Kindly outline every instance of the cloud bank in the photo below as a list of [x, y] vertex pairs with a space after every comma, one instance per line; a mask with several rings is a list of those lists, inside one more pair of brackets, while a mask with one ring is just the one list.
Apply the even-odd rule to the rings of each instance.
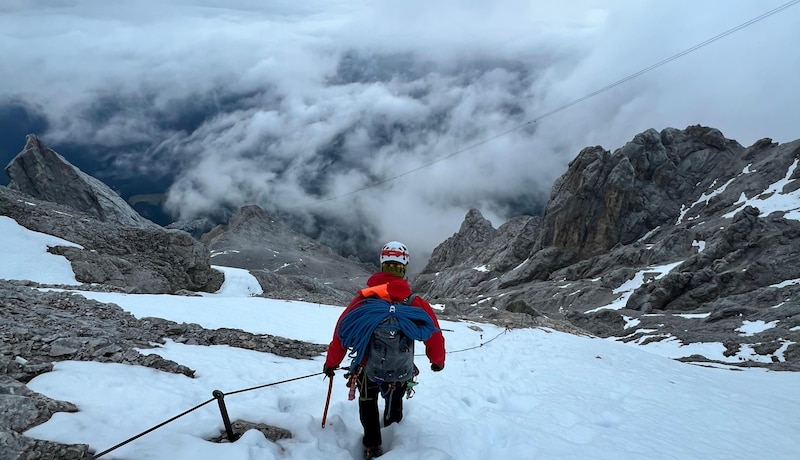
[[574, 0], [557, 3], [529, 1], [373, 1], [145, 0], [110, 2], [99, 0], [41, 0], [35, 7], [18, 0], [0, 4], [0, 139], [16, 154], [25, 138], [12, 138], [29, 128], [74, 163], [127, 194], [165, 192], [164, 208], [174, 220], [208, 216], [221, 220], [240, 204], [257, 203], [338, 249], [370, 259], [385, 240], [399, 239], [415, 250], [414, 269], [419, 271], [433, 248], [456, 231], [469, 208], [477, 208], [497, 226], [513, 215], [540, 212], [552, 184], [583, 147], [595, 144], [614, 150], [643, 130], [699, 124], [715, 127], [746, 146], [766, 136], [782, 143], [800, 138], [800, 95], [795, 82], [800, 70], [799, 6], [795, 6], [627, 82], [556, 113], [550, 112], [785, 3], [778, 1], [626, 1]]

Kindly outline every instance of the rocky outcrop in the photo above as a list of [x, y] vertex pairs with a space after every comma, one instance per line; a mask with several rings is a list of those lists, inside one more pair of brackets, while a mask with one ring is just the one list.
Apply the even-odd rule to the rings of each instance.
[[623, 147], [612, 154], [601, 147], [585, 148], [571, 164], [567, 172], [556, 181], [542, 220], [539, 248], [554, 246], [574, 254], [581, 259], [604, 253], [618, 244], [630, 244], [658, 226], [671, 224], [680, 213], [681, 206], [696, 199], [696, 191], [709, 187], [714, 180], [726, 179], [741, 172], [742, 162], [733, 160], [743, 156], [744, 148], [734, 141], [726, 140], [716, 128], [691, 127], [686, 130], [667, 129], [660, 133], [651, 129], [637, 135]]
[[343, 305], [348, 303], [358, 289], [362, 288], [374, 268], [355, 260], [342, 257], [326, 246], [285, 226], [260, 207], [253, 205], [239, 207], [227, 224], [215, 227], [202, 237], [202, 241], [206, 242], [211, 252], [211, 259], [215, 264], [246, 269], [257, 278], [266, 297]]
[[6, 459], [23, 460], [69, 460], [90, 459], [94, 458], [87, 445], [71, 445], [42, 440], [34, 439], [24, 436], [15, 431], [7, 431], [0, 429], [0, 458]]
[[197, 345], [226, 345], [300, 359], [318, 356], [327, 347], [263, 334], [255, 335], [244, 331], [228, 329], [206, 330], [196, 324], [178, 324], [171, 321], [151, 317], [138, 319], [113, 304], [106, 304], [88, 299], [75, 292], [41, 291], [23, 283], [0, 280], [0, 303], [5, 314], [0, 320], [0, 356], [9, 361], [2, 363], [3, 373], [25, 383], [40, 373], [48, 371], [53, 361], [72, 360], [138, 364], [168, 372], [193, 376], [194, 371], [176, 363], [140, 353], [136, 349], [151, 348], [153, 343], [163, 343], [165, 339]]
[[77, 280], [84, 283], [95, 283], [117, 287], [132, 293], [170, 293], [185, 290], [214, 292], [222, 285], [223, 274], [211, 268], [207, 247], [183, 231], [163, 228], [139, 216], [125, 201], [99, 180], [85, 174], [62, 157], [47, 147], [35, 135], [28, 135], [25, 148], [5, 167], [11, 181], [8, 187], [0, 187], [0, 215], [8, 216], [29, 229], [56, 236], [83, 247], [57, 246], [50, 249], [52, 253], [65, 256], [71, 263]]
[[9, 376], [0, 374], [0, 420], [0, 457], [5, 459], [30, 458], [76, 459], [91, 458], [88, 445], [66, 445], [28, 438], [20, 434], [30, 428], [46, 421], [56, 412], [77, 412], [79, 408], [68, 402], [54, 400], [31, 390], [22, 383]]
[[[799, 264], [800, 191], [800, 141], [780, 145], [764, 138], [746, 149], [713, 128], [693, 126], [684, 129], [647, 130], [613, 153], [599, 147], [584, 148], [555, 185], [541, 221], [513, 235], [494, 230], [474, 209], [467, 214], [459, 232], [436, 248], [430, 263], [414, 282], [414, 287], [452, 313], [485, 317], [499, 310], [568, 321], [603, 337], [613, 336], [639, 342], [670, 339], [684, 343], [723, 342], [731, 356], [744, 349], [755, 349], [758, 356], [743, 359], [741, 364], [800, 371], [800, 282]], [[511, 248], [519, 241], [526, 241], [507, 262], [519, 262], [499, 269], [496, 252], [484, 248]], [[771, 325], [753, 337], [738, 331], [746, 322]], [[641, 287], [622, 296], [620, 288], [637, 276]]]
[[91, 458], [86, 445], [71, 446], [28, 438], [20, 433], [47, 420], [56, 412], [73, 412], [78, 409], [68, 402], [56, 401], [31, 391], [25, 384], [37, 375], [52, 370], [54, 361], [72, 360], [135, 364], [193, 377], [194, 370], [154, 353], [144, 354], [137, 350], [153, 349], [153, 344], [164, 343], [165, 339], [196, 345], [226, 345], [300, 359], [318, 356], [326, 347], [264, 334], [255, 335], [244, 331], [229, 329], [207, 330], [196, 324], [177, 323], [157, 318], [137, 319], [116, 305], [99, 303], [72, 292], [43, 292], [25, 284], [0, 280], [0, 365], [0, 459], [70, 459]]
[[436, 248], [423, 271], [414, 279], [414, 291], [424, 292], [432, 298], [467, 297], [478, 295], [484, 282], [496, 279], [504, 273], [523, 263], [530, 254], [534, 245], [539, 223], [539, 217], [522, 216], [512, 219], [495, 230], [492, 225], [477, 209], [470, 209], [458, 232]]
[[777, 300], [777, 296], [763, 296], [759, 294], [762, 289], [786, 280], [800, 279], [800, 265], [791, 262], [800, 256], [800, 247], [797, 243], [800, 232], [800, 222], [786, 219], [778, 216], [760, 217], [758, 209], [748, 206], [734, 216], [729, 224], [706, 239], [704, 250], [690, 257], [671, 273], [644, 286], [633, 294], [628, 302], [628, 308], [650, 312], [668, 309], [676, 311], [694, 311], [721, 298], [743, 295], [753, 298], [747, 305], [772, 306]]
[[214, 292], [220, 288], [224, 277], [221, 273], [211, 268], [207, 247], [183, 231], [164, 229], [155, 225], [143, 227], [125, 227], [105, 221], [98, 220], [73, 208], [39, 200], [0, 186], [0, 215], [8, 216], [28, 229], [56, 236], [82, 246], [78, 248], [70, 246], [58, 246], [51, 248], [50, 252], [64, 256], [70, 261], [77, 280], [83, 283], [97, 283], [117, 287], [131, 293], [170, 293], [183, 290]]
[[128, 227], [148, 228], [157, 225], [144, 218], [129, 206], [126, 201], [105, 184], [93, 177], [89, 176], [73, 165], [60, 155], [46, 146], [35, 135], [31, 134], [26, 137], [25, 147], [4, 169], [10, 179], [9, 188], [41, 200], [61, 204], [81, 211], [101, 221]]

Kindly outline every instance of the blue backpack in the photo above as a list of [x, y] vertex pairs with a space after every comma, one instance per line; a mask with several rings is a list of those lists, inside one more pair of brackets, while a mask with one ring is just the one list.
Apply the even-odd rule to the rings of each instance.
[[427, 341], [433, 333], [439, 330], [435, 327], [431, 318], [423, 309], [411, 305], [416, 295], [412, 295], [401, 303], [392, 303], [378, 297], [369, 297], [361, 302], [340, 321], [339, 328], [339, 337], [344, 347], [353, 349], [349, 355], [353, 360], [349, 371], [356, 372], [360, 364], [369, 379], [377, 383], [390, 382], [402, 382], [411, 380], [414, 375], [414, 340]]

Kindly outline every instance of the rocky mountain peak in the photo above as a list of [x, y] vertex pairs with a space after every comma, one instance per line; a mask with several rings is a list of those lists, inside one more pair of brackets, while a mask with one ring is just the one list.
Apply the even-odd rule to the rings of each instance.
[[719, 130], [700, 126], [691, 126], [685, 130], [668, 128], [660, 132], [650, 129], [638, 134], [621, 148], [612, 153], [598, 146], [583, 149], [563, 176], [555, 182], [548, 205], [543, 216], [539, 247], [555, 246], [583, 259], [606, 252], [618, 244], [630, 244], [652, 229], [673, 222], [685, 203], [694, 201], [701, 194], [702, 186], [710, 186], [712, 180], [721, 177], [729, 177], [740, 172], [744, 166], [743, 156], [745, 149], [735, 141], [726, 139]]
[[238, 208], [229, 219], [228, 223], [217, 225], [201, 236], [200, 240], [207, 243], [215, 240], [222, 235], [226, 234], [230, 237], [235, 234], [255, 232], [257, 234], [264, 233], [269, 228], [273, 228], [280, 232], [283, 229], [281, 225], [276, 225], [266, 210], [256, 205], [245, 205]]
[[49, 148], [35, 135], [29, 134], [26, 138], [26, 143], [22, 151], [6, 166], [5, 171], [10, 179], [9, 188], [39, 199], [68, 206], [87, 213], [102, 221], [133, 227], [151, 227], [155, 224], [141, 216], [127, 204], [127, 202], [105, 184], [83, 172], [57, 153]]
[[[613, 153], [599, 146], [584, 148], [555, 183], [543, 216], [516, 216], [495, 229], [477, 208], [468, 210], [459, 231], [438, 246], [425, 269], [413, 280], [414, 291], [442, 307], [442, 318], [478, 318], [515, 327], [537, 326], [649, 345], [663, 346], [682, 355], [677, 359], [716, 367], [759, 366], [775, 370], [800, 370], [800, 145], [800, 140], [780, 145], [765, 137], [746, 149], [714, 128], [691, 126], [685, 129], [645, 130]], [[0, 214], [29, 229], [66, 239], [81, 246], [53, 246], [48, 251], [68, 259], [83, 289], [122, 290], [134, 293], [181, 293], [219, 290], [223, 277], [209, 263], [251, 270], [268, 296], [344, 305], [371, 272], [370, 267], [339, 256], [325, 245], [287, 228], [258, 206], [241, 206], [228, 222], [205, 235], [206, 246], [181, 230], [169, 230], [153, 225], [131, 225], [133, 211], [102, 183], [86, 176], [31, 135], [24, 150], [6, 167], [14, 187], [0, 187]], [[75, 411], [78, 407], [31, 393], [23, 383], [54, 368], [52, 362], [63, 359], [139, 364], [191, 376], [194, 370], [154, 355], [142, 356], [136, 349], [169, 337], [179, 343], [224, 344], [279, 354], [284, 349], [294, 358], [316, 357], [325, 347], [223, 329], [208, 331], [195, 324], [178, 324], [152, 318], [137, 320], [114, 305], [99, 304], [72, 293], [38, 289], [30, 281], [0, 281], [0, 310], [6, 312], [0, 382], [4, 414], [0, 437], [12, 440], [0, 446], [2, 458], [89, 458], [88, 446], [67, 446], [28, 438], [20, 433], [60, 411]]]
[[486, 219], [478, 209], [472, 208], [467, 213], [458, 233], [464, 235], [475, 232], [477, 237], [485, 237], [487, 232], [490, 233], [494, 232], [491, 222]]
[[455, 290], [462, 294], [475, 292], [481, 281], [493, 277], [521, 263], [532, 251], [539, 222], [539, 217], [523, 216], [512, 219], [496, 229], [492, 225], [477, 209], [469, 209], [459, 231], [435, 248], [428, 263], [422, 272], [414, 281], [414, 289], [434, 297], [445, 297]]
[[449, 266], [463, 264], [474, 258], [484, 245], [494, 238], [496, 231], [490, 222], [476, 209], [470, 209], [467, 213], [458, 232], [437, 247], [432, 253], [425, 271], [438, 271]]
[[[800, 265], [800, 140], [779, 145], [766, 137], [747, 149], [714, 128], [693, 125], [685, 129], [646, 130], [613, 152], [596, 145], [582, 150], [555, 184], [542, 217], [519, 216], [493, 232], [477, 210], [469, 211], [459, 231], [435, 249], [430, 263], [418, 276], [413, 287], [443, 305], [448, 313], [494, 317], [508, 313], [522, 313], [531, 318], [563, 320], [600, 336], [642, 341], [676, 340], [684, 344], [712, 342], [725, 344], [727, 357], [743, 352], [742, 362], [752, 365], [758, 360], [778, 369], [797, 369], [800, 364]], [[750, 324], [766, 324], [770, 327], [753, 338], [735, 331]], [[757, 350], [758, 357], [745, 356], [749, 346]]]
[[274, 298], [302, 299], [335, 304], [346, 304], [363, 284], [371, 272], [371, 268], [361, 262], [342, 257], [329, 247], [291, 229], [273, 217], [264, 209], [256, 205], [246, 205], [237, 209], [226, 224], [217, 226], [202, 236], [201, 240], [209, 246], [212, 259], [216, 264], [249, 270], [258, 280], [265, 292]]
[[229, 224], [230, 228], [234, 228], [250, 221], [263, 222], [272, 220], [268, 212], [262, 208], [256, 205], [246, 205], [238, 208], [238, 209], [231, 218]]
[[71, 264], [76, 280], [82, 283], [103, 285], [133, 293], [171, 293], [183, 290], [215, 292], [223, 282], [223, 274], [211, 268], [207, 247], [183, 231], [163, 228], [141, 217], [125, 201], [99, 180], [87, 175], [45, 145], [35, 135], [29, 135], [24, 149], [10, 163], [5, 170], [12, 180], [8, 187], [0, 187], [0, 214], [11, 218], [28, 229], [56, 236], [81, 246], [56, 246], [49, 249], [51, 253], [64, 256]]

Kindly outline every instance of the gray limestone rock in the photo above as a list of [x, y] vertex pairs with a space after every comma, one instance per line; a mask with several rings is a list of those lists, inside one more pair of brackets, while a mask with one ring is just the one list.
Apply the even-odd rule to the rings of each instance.
[[6, 166], [5, 171], [10, 179], [8, 187], [39, 199], [68, 206], [89, 214], [99, 220], [124, 226], [139, 227], [144, 228], [157, 225], [140, 215], [128, 205], [126, 201], [105, 184], [69, 163], [66, 159], [46, 146], [35, 135], [30, 134], [22, 151]]
[[128, 227], [98, 220], [73, 208], [40, 200], [0, 186], [0, 214], [11, 218], [28, 229], [56, 236], [82, 246], [56, 246], [49, 249], [51, 253], [64, 256], [70, 261], [77, 280], [83, 283], [98, 283], [117, 287], [132, 293], [172, 293], [182, 289], [211, 292], [218, 290], [223, 280], [223, 274], [211, 268], [207, 247], [183, 231], [166, 229], [154, 225], [143, 227]]
[[[226, 345], [300, 359], [318, 357], [327, 347], [263, 334], [256, 335], [241, 330], [227, 329], [207, 330], [195, 324], [177, 323], [157, 318], [136, 318], [115, 305], [96, 302], [69, 291], [42, 291], [23, 283], [0, 280], [0, 409], [0, 458], [61, 459], [91, 458], [87, 446], [71, 446], [27, 438], [21, 433], [47, 420], [56, 412], [73, 412], [79, 410], [67, 401], [56, 401], [32, 391], [25, 384], [37, 375], [52, 370], [53, 361], [72, 360], [135, 364], [192, 377], [195, 370], [163, 358], [156, 353], [142, 354], [137, 350], [147, 348], [152, 349], [167, 338], [179, 343], [202, 345]], [[273, 432], [280, 433], [280, 429], [274, 427]]]
[[[647, 342], [671, 337], [684, 343], [723, 342], [732, 353], [747, 345], [770, 359], [744, 360], [740, 365], [800, 370], [798, 359], [800, 287], [786, 280], [800, 280], [800, 222], [773, 210], [768, 199], [777, 193], [789, 193], [799, 189], [800, 140], [781, 145], [764, 138], [746, 149], [714, 128], [691, 126], [685, 129], [647, 130], [613, 153], [598, 146], [582, 150], [555, 184], [541, 220], [512, 237], [492, 228], [476, 209], [468, 213], [458, 233], [437, 247], [427, 268], [415, 279], [414, 288], [453, 314], [485, 318], [501, 311], [567, 321], [600, 336]], [[527, 242], [502, 269], [497, 268], [497, 248], [510, 248], [523, 236]], [[763, 321], [774, 325], [754, 338], [735, 332], [747, 322]], [[641, 277], [641, 287], [623, 297], [615, 290], [636, 277]], [[763, 200], [763, 209], [743, 205], [745, 199]], [[595, 310], [616, 302], [624, 302], [610, 309]], [[673, 267], [667, 275], [662, 273], [664, 265]]]
[[365, 281], [375, 268], [357, 261], [340, 256], [327, 246], [290, 229], [257, 205], [248, 205], [238, 209], [226, 225], [217, 226], [201, 237], [211, 252], [211, 260], [216, 264], [249, 270], [259, 282], [266, 297], [301, 300], [331, 304], [347, 304], [359, 289], [365, 285]]
[[[468, 211], [459, 231], [436, 248], [424, 270], [412, 282], [414, 291], [436, 304], [444, 305], [443, 318], [481, 319], [508, 327], [541, 327], [644, 344], [663, 340], [722, 344], [729, 358], [746, 349], [756, 354], [728, 365], [758, 366], [776, 370], [800, 371], [800, 225], [795, 212], [774, 211], [770, 197], [800, 190], [800, 141], [778, 144], [765, 137], [746, 149], [714, 128], [691, 126], [685, 129], [646, 130], [612, 153], [598, 146], [583, 149], [555, 184], [543, 216], [518, 216], [496, 228], [475, 208]], [[374, 268], [336, 255], [331, 249], [282, 225], [260, 207], [243, 206], [226, 225], [209, 230], [201, 243], [182, 230], [128, 222], [124, 207], [32, 137], [12, 170], [15, 190], [0, 186], [0, 213], [28, 228], [69, 240], [83, 247], [57, 246], [49, 250], [69, 259], [85, 289], [131, 292], [177, 292], [214, 291], [220, 286], [222, 274], [210, 268], [210, 262], [250, 270], [263, 286], [266, 296], [338, 304], [347, 302]], [[317, 357], [326, 347], [230, 329], [207, 330], [195, 324], [180, 324], [156, 318], [137, 319], [113, 305], [100, 304], [70, 292], [41, 292], [32, 281], [0, 281], [0, 458], [91, 458], [88, 446], [70, 446], [27, 438], [21, 431], [45, 420], [55, 412], [76, 410], [69, 402], [50, 400], [29, 390], [24, 383], [52, 369], [54, 361], [67, 359], [137, 364], [192, 377], [194, 370], [157, 355], [138, 352], [166, 340], [199, 345], [223, 344], [298, 358]], [[76, 190], [43, 187], [35, 180], [48, 177], [59, 170], [81, 184]], [[287, 430], [241, 421], [237, 430], [256, 429], [276, 438], [292, 436]], [[71, 197], [62, 204], [19, 192], [26, 189], [45, 197], [58, 192]], [[709, 363], [717, 358], [695, 355], [681, 360]], [[744, 332], [747, 324], [765, 325], [756, 332]], [[621, 289], [635, 280], [636, 290]], [[206, 224], [187, 226], [195, 231]]]

